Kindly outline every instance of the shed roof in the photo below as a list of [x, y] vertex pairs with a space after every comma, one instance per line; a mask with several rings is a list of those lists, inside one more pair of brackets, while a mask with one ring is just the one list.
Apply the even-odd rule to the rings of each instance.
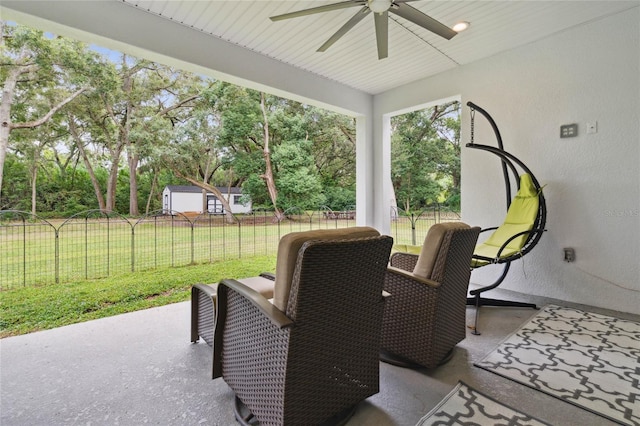
[[[203, 191], [200, 187], [189, 185], [169, 185], [165, 187], [171, 192], [188, 193], [200, 193]], [[215, 187], [223, 194], [242, 194], [242, 189], [239, 187]]]

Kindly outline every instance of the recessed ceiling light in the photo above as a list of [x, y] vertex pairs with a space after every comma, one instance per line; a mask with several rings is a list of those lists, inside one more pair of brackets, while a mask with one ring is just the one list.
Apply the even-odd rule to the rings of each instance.
[[452, 29], [457, 32], [461, 32], [469, 28], [470, 24], [468, 21], [462, 21], [455, 24]]

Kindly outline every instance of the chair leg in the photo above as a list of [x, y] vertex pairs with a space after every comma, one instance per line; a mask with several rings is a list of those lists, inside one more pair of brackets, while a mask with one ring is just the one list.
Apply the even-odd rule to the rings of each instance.
[[253, 414], [242, 402], [236, 395], [234, 401], [234, 406], [233, 408], [235, 417], [238, 423], [244, 426], [255, 426], [260, 424]]
[[532, 303], [529, 303], [514, 301], [486, 298], [480, 298], [480, 306], [491, 306], [514, 307], [518, 307], [538, 309], [536, 305]]
[[198, 317], [199, 309], [198, 311], [200, 291], [196, 287], [192, 287], [191, 292], [191, 343], [197, 343], [199, 339], [198, 326]]
[[[254, 415], [236, 395], [234, 398], [234, 415], [238, 423], [243, 426], [259, 426], [259, 422]], [[355, 412], [357, 405], [349, 407], [336, 415], [321, 423], [319, 426], [344, 426], [353, 415]]]
[[498, 299], [484, 298], [480, 297], [480, 292], [474, 296], [467, 299], [467, 305], [475, 305], [475, 318], [474, 325], [471, 332], [474, 335], [478, 335], [482, 334], [478, 330], [478, 320], [480, 307], [484, 306], [505, 307], [514, 307], [529, 308], [538, 309], [536, 305], [532, 303], [527, 303], [523, 302], [504, 300]]
[[[429, 368], [424, 366], [407, 360], [401, 357], [382, 349], [380, 353], [379, 357], [381, 361], [389, 364], [405, 368], [418, 369]], [[448, 362], [452, 359], [454, 354], [455, 347], [454, 345], [435, 366], [438, 367]]]
[[515, 307], [521, 307], [537, 309], [536, 304], [520, 302], [486, 298], [481, 297], [481, 294], [485, 292], [496, 288], [503, 282], [507, 275], [511, 265], [511, 261], [504, 264], [503, 270], [500, 276], [493, 284], [480, 288], [478, 288], [469, 292], [471, 296], [467, 298], [466, 305], [475, 305], [475, 319], [473, 329], [471, 333], [475, 335], [479, 335], [481, 334], [478, 330], [478, 324], [479, 310], [481, 306], [492, 306]]
[[383, 349], [382, 349], [379, 356], [380, 360], [385, 363], [405, 368], [417, 369], [424, 368], [424, 367], [418, 364], [414, 363], [396, 355], [389, 352]]
[[474, 335], [478, 335], [482, 334], [478, 331], [478, 321], [480, 305], [480, 296], [478, 293], [475, 297], [475, 317], [474, 324], [473, 328], [471, 332]]

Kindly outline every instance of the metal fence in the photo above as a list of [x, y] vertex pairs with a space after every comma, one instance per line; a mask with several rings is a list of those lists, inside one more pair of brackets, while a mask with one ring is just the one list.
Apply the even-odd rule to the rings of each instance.
[[[275, 254], [280, 237], [290, 232], [317, 229], [335, 229], [355, 226], [355, 210], [337, 212], [327, 209], [319, 211], [305, 211], [293, 208], [285, 212], [285, 218], [279, 221], [272, 211], [255, 210], [252, 214], [235, 216], [231, 222], [223, 215], [202, 214], [198, 215], [159, 211], [134, 219], [115, 213], [96, 210], [85, 211], [63, 220], [46, 220], [26, 212], [16, 211], [0, 211], [0, 290], [106, 277], [114, 274], [227, 260], [253, 256]], [[459, 220], [459, 215], [444, 211], [438, 207], [415, 214], [394, 210], [392, 214], [392, 235], [397, 243], [420, 245], [429, 226], [440, 221]]]
[[417, 245], [422, 244], [429, 228], [434, 224], [444, 222], [455, 222], [460, 221], [460, 213], [449, 209], [438, 204], [427, 207], [419, 211], [407, 211], [397, 208], [391, 208], [391, 233], [394, 238], [394, 243], [398, 244]]

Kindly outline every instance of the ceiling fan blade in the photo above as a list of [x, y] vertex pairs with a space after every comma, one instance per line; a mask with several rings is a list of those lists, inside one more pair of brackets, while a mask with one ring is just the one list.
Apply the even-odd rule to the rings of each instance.
[[334, 34], [316, 51], [320, 52], [324, 52], [365, 17], [367, 15], [370, 13], [370, 9], [365, 6], [359, 11], [348, 21]]
[[312, 8], [311, 8], [298, 11], [275, 16], [270, 17], [271, 21], [276, 21], [299, 17], [319, 13], [336, 10], [357, 6], [360, 6], [366, 4], [366, 0], [351, 0]]
[[378, 59], [385, 59], [388, 55], [388, 12], [386, 11], [382, 13], [374, 13], [375, 26], [377, 46], [378, 52]]
[[443, 24], [404, 2], [395, 3], [395, 6], [390, 8], [389, 11], [422, 27], [448, 40], [454, 37], [458, 33]]

